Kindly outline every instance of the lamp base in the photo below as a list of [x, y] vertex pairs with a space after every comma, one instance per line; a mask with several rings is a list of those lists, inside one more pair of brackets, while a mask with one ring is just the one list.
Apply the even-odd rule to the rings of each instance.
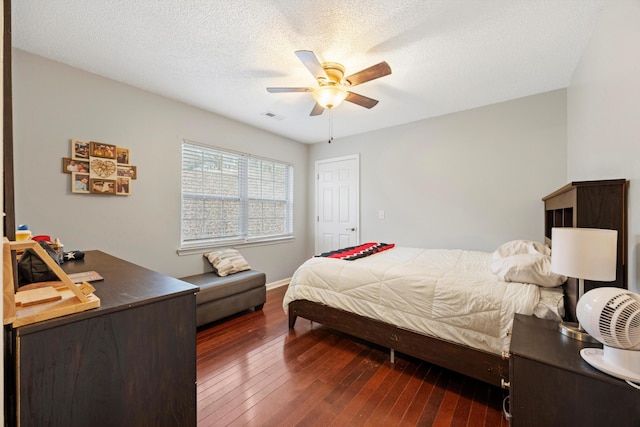
[[589, 334], [581, 327], [579, 323], [575, 322], [561, 322], [559, 325], [559, 329], [562, 334], [569, 337], [580, 341], [594, 343], [598, 343], [600, 342]]

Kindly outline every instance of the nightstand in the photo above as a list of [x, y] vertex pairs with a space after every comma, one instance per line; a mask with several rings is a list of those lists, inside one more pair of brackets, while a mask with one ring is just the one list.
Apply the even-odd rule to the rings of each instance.
[[602, 347], [597, 344], [584, 343], [562, 335], [558, 330], [558, 322], [516, 314], [514, 319], [510, 349], [509, 373], [510, 377], [510, 401], [511, 425], [515, 427], [528, 426], [631, 426], [636, 427], [640, 426], [640, 391], [633, 388], [623, 381], [598, 371], [582, 359], [578, 351], [585, 347]]

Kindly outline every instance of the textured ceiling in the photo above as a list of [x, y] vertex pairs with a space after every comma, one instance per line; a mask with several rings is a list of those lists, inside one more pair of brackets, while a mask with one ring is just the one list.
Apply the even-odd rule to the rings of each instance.
[[347, 102], [333, 110], [333, 135], [337, 142], [342, 137], [566, 87], [567, 87], [605, 0], [334, 0], [312, 1], [290, 0], [21, 0], [12, 2], [13, 46], [118, 81], [123, 82], [305, 143], [319, 142], [328, 139], [330, 114], [309, 117], [314, 102], [310, 93], [267, 93], [267, 86], [315, 86], [315, 79], [293, 53], [297, 50], [313, 50], [321, 61], [343, 63], [348, 75], [384, 60], [390, 64], [393, 74], [358, 86], [352, 91], [381, 101], [371, 110]]

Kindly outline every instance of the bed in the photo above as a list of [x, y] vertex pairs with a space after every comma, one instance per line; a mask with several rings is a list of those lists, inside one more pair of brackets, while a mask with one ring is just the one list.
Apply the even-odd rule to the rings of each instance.
[[283, 300], [283, 307], [289, 316], [289, 325], [292, 329], [299, 316], [390, 349], [392, 358], [395, 350], [498, 386], [503, 386], [508, 376], [508, 353], [513, 315], [519, 313], [560, 320], [563, 313], [563, 294], [560, 285], [567, 279], [550, 272], [550, 249], [542, 243], [520, 240], [505, 243], [492, 252], [394, 247], [349, 261], [337, 257], [319, 256], [311, 258], [296, 270]]
[[[298, 316], [364, 340], [391, 349], [391, 357], [397, 351], [458, 372], [494, 385], [503, 386], [509, 377], [508, 344], [512, 315], [509, 310], [549, 318], [560, 316], [564, 310], [567, 320], [574, 320], [577, 300], [575, 279], [570, 278], [564, 282], [561, 288], [553, 286], [556, 281], [564, 279], [549, 275], [550, 262], [546, 254], [551, 246], [551, 228], [556, 227], [583, 227], [614, 229], [619, 231], [617, 282], [590, 282], [589, 288], [601, 286], [627, 287], [627, 194], [629, 183], [626, 179], [573, 182], [544, 197], [545, 243], [522, 241], [507, 242], [492, 253], [451, 252], [447, 254], [423, 253], [424, 249], [408, 248], [393, 248], [355, 261], [331, 260], [315, 257], [304, 263], [295, 273], [285, 295], [283, 306], [289, 317], [289, 327], [294, 328]], [[485, 310], [483, 323], [500, 322], [499, 332], [485, 333], [485, 338], [471, 338], [449, 323], [464, 322], [465, 318], [447, 322], [436, 332], [415, 327], [432, 326], [426, 321], [419, 321], [415, 316], [417, 309], [406, 309], [408, 302], [418, 303], [425, 297], [416, 287], [416, 275], [407, 275], [388, 267], [389, 257], [415, 259], [437, 257], [449, 259], [449, 263], [463, 268], [457, 280], [473, 282], [480, 275], [487, 277], [487, 263], [491, 263], [490, 270], [497, 282], [474, 285], [481, 288], [504, 287], [502, 295], [524, 295], [529, 302], [537, 300], [533, 307], [522, 302], [507, 304], [499, 310]], [[369, 277], [386, 273], [399, 275], [391, 285], [380, 285], [373, 293], [371, 283], [368, 289], [355, 290], [353, 279], [358, 274], [350, 270], [362, 268]], [[390, 318], [381, 316], [387, 309], [375, 304], [370, 295], [372, 293], [405, 303], [405, 310], [415, 315], [403, 324], [396, 314]], [[532, 263], [533, 269], [519, 268], [528, 255], [538, 258]], [[351, 295], [345, 301], [333, 294], [340, 288], [346, 288]], [[402, 286], [408, 287], [410, 296], [402, 299], [394, 290]], [[446, 304], [438, 312], [444, 317], [454, 309]], [[444, 274], [441, 266], [440, 276], [451, 279], [461, 271]], [[368, 312], [358, 311], [353, 307], [355, 303], [370, 308]], [[489, 304], [481, 296], [471, 300]], [[473, 295], [477, 289], [459, 292]], [[328, 265], [328, 278], [321, 270]], [[476, 259], [466, 265], [463, 258]], [[314, 288], [313, 282], [320, 282], [320, 288]], [[431, 301], [447, 299], [441, 295]], [[461, 259], [460, 263], [452, 263], [453, 259]], [[429, 282], [429, 273], [422, 280]], [[413, 264], [414, 271], [422, 268]]]

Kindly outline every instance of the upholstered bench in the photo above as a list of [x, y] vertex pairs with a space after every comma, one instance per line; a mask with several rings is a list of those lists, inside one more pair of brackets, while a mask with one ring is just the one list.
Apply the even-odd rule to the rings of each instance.
[[253, 270], [246, 270], [223, 277], [211, 272], [184, 277], [180, 279], [199, 287], [199, 291], [196, 294], [196, 325], [200, 326], [223, 318], [249, 309], [261, 310], [266, 300], [266, 277], [264, 273]]

